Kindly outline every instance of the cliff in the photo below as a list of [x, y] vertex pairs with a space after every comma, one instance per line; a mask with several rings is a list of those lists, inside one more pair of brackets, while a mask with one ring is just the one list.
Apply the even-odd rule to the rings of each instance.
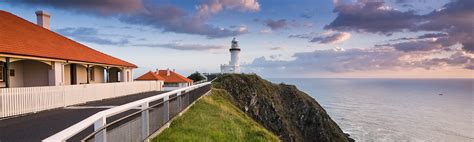
[[231, 96], [231, 100], [237, 107], [245, 112], [249, 116], [269, 130], [278, 135], [281, 140], [286, 141], [317, 141], [324, 142], [335, 141], [339, 142], [352, 141], [329, 116], [323, 108], [314, 99], [303, 92], [298, 90], [295, 86], [283, 84], [274, 84], [261, 78], [256, 75], [245, 75], [227, 74], [219, 77], [213, 82], [213, 87], [226, 90]]

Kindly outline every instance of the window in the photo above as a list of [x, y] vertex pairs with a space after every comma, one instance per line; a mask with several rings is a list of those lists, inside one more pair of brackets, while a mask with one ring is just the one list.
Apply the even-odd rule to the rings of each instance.
[[166, 83], [165, 82], [164, 87], [179, 87], [179, 83]]
[[0, 82], [3, 82], [4, 80], [4, 71], [3, 62], [0, 62]]

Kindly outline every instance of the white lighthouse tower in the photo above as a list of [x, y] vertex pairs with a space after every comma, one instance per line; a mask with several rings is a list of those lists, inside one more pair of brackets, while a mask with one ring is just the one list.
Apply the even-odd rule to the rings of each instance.
[[231, 59], [228, 65], [221, 65], [221, 73], [240, 73], [240, 55], [239, 57], [240, 51], [241, 50], [239, 47], [238, 42], [234, 37], [231, 43], [231, 47], [229, 50], [231, 54]]

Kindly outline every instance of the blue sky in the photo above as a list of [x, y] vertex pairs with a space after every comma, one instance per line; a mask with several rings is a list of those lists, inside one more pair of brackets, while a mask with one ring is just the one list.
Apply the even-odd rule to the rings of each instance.
[[236, 37], [240, 41], [242, 66], [244, 72], [254, 72], [266, 77], [355, 77], [434, 78], [472, 78], [474, 66], [473, 22], [474, 16], [474, 2], [469, 0], [314, 0], [197, 0], [193, 1], [147, 0], [123, 0], [119, 1], [109, 0], [96, 1], [92, 0], [71, 0], [67, 1], [53, 0], [38, 1], [30, 0], [7, 0], [0, 5], [0, 9], [12, 13], [32, 22], [36, 20], [34, 12], [38, 10], [44, 10], [50, 13], [52, 30], [95, 49], [120, 58], [138, 65], [135, 76], [154, 69], [172, 68], [185, 75], [195, 71], [206, 72], [219, 72], [219, 65], [227, 63], [230, 57], [228, 50], [232, 37]]

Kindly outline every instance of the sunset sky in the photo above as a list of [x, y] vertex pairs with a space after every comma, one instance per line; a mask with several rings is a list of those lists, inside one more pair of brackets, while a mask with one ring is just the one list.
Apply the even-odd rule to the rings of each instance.
[[36, 24], [35, 10], [44, 10], [51, 14], [51, 29], [56, 32], [95, 49], [133, 63], [139, 66], [135, 73], [136, 77], [150, 70], [169, 68], [175, 69], [180, 73], [187, 75], [195, 71], [206, 72], [219, 72], [219, 65], [228, 63], [230, 56], [228, 49], [233, 36], [240, 40], [242, 69], [246, 73], [254, 72], [265, 77], [295, 77], [392, 78], [474, 78], [474, 0], [291, 0], [111, 0], [5, 0], [0, 2], [0, 10], [8, 11]]

